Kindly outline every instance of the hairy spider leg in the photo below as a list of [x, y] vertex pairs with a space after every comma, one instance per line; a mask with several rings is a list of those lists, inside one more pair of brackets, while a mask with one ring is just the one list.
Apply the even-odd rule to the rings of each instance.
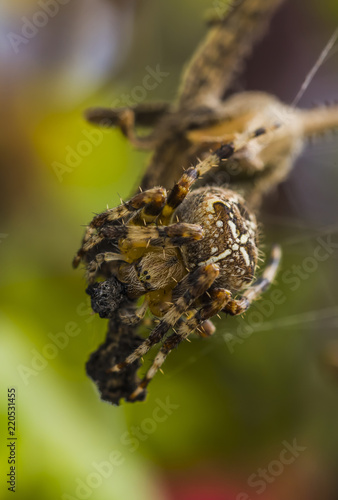
[[94, 282], [100, 268], [104, 262], [123, 261], [131, 263], [135, 254], [136, 250], [159, 246], [164, 248], [169, 247], [179, 247], [184, 244], [199, 240], [203, 238], [203, 231], [201, 226], [195, 224], [179, 223], [167, 227], [131, 226], [108, 226], [103, 228], [98, 235], [93, 236], [91, 240], [84, 245], [83, 251], [87, 252], [93, 247], [105, 239], [110, 239], [119, 241], [119, 248], [121, 253], [106, 252], [98, 254], [88, 265], [86, 276], [89, 283]]
[[275, 278], [281, 258], [281, 249], [279, 245], [274, 245], [271, 251], [270, 259], [261, 277], [244, 292], [240, 299], [230, 299], [222, 312], [232, 315], [239, 315], [245, 312], [250, 307], [251, 303], [261, 295], [269, 286]]
[[100, 253], [96, 255], [92, 261], [88, 264], [86, 272], [86, 278], [89, 283], [93, 283], [97, 275], [102, 264], [115, 261], [126, 261], [123, 255], [117, 253], [109, 252], [103, 252], [105, 253]]
[[98, 234], [93, 236], [83, 247], [83, 251], [87, 252], [92, 248], [105, 239], [110, 239], [119, 241], [119, 247], [122, 252], [127, 252], [134, 249], [141, 248], [146, 248], [150, 246], [179, 246], [186, 243], [199, 240], [203, 238], [203, 231], [201, 226], [195, 224], [181, 223], [165, 226], [131, 226], [127, 225], [115, 226], [107, 226], [102, 228]]
[[87, 228], [83, 238], [82, 245], [73, 260], [73, 267], [77, 267], [87, 251], [83, 249], [85, 246], [95, 235], [95, 231], [107, 223], [118, 223], [123, 218], [133, 214], [141, 209], [145, 217], [150, 216], [154, 217], [160, 213], [166, 199], [166, 189], [158, 187], [139, 193], [128, 201], [114, 208], [109, 209], [93, 218], [93, 219]]
[[203, 338], [207, 338], [213, 335], [216, 330], [216, 328], [211, 320], [207, 319], [209, 320], [204, 321], [197, 330], [196, 332], [199, 336]]
[[225, 161], [229, 159], [248, 142], [272, 131], [279, 127], [281, 124], [277, 123], [268, 128], [261, 127], [236, 139], [232, 142], [224, 144], [207, 157], [207, 158], [199, 163], [195, 167], [191, 167], [185, 171], [168, 195], [166, 202], [162, 209], [159, 219], [159, 224], [167, 224], [169, 223], [174, 212], [186, 197], [189, 192], [191, 187], [197, 179], [204, 175], [212, 169], [220, 166]]
[[125, 324], [134, 325], [140, 322], [144, 317], [147, 310], [149, 304], [147, 299], [145, 299], [143, 303], [138, 309], [131, 311], [128, 309], [120, 309], [119, 312], [119, 316], [123, 323]]
[[211, 264], [200, 267], [187, 275], [180, 281], [175, 290], [177, 299], [174, 302], [172, 306], [164, 316], [160, 322], [152, 331], [149, 336], [132, 354], [127, 357], [125, 361], [114, 366], [108, 371], [114, 372], [118, 372], [144, 355], [157, 343], [161, 340], [171, 327], [174, 327], [177, 322], [184, 312], [192, 305], [194, 301], [208, 290], [219, 274], [219, 269], [217, 265]]
[[159, 217], [159, 220], [161, 224], [169, 222], [174, 212], [186, 197], [189, 192], [191, 187], [198, 178], [202, 176], [212, 168], [219, 166], [220, 162], [229, 158], [234, 154], [235, 149], [232, 143], [224, 145], [206, 158], [205, 160], [197, 164], [196, 167], [191, 167], [186, 170], [170, 192], [167, 197], [167, 200], [163, 208]]
[[167, 226], [116, 226], [106, 227], [102, 229], [102, 233], [105, 237], [121, 239], [120, 247], [122, 251], [126, 251], [132, 248], [142, 248], [150, 246], [178, 246], [202, 239], [204, 234], [202, 227], [198, 224], [180, 223]]
[[209, 292], [210, 296], [206, 305], [200, 309], [196, 310], [191, 310], [187, 312], [187, 319], [185, 320], [181, 317], [177, 333], [173, 333], [164, 341], [163, 345], [156, 356], [152, 365], [143, 379], [130, 397], [130, 399], [134, 399], [144, 390], [163, 364], [172, 349], [176, 347], [204, 322], [222, 310], [231, 297], [230, 292], [224, 289], [214, 289]]

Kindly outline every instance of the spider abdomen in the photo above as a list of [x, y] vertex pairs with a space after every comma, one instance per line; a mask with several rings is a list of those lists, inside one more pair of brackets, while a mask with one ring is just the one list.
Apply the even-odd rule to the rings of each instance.
[[248, 210], [242, 197], [230, 190], [224, 188], [206, 187], [191, 192], [177, 210], [175, 214], [181, 222], [200, 224], [204, 231], [204, 238], [199, 241], [188, 243], [180, 248], [185, 262], [188, 268], [192, 269], [198, 266], [214, 263], [220, 267], [220, 274], [216, 284], [220, 286], [234, 291], [239, 290], [252, 281], [256, 267], [258, 251], [257, 246], [257, 226], [255, 216]]

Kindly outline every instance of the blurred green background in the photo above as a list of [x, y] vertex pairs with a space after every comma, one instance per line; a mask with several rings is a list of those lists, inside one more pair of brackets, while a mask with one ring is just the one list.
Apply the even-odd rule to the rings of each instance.
[[[101, 132], [85, 123], [82, 112], [89, 106], [125, 105], [140, 98], [135, 91], [151, 66], [169, 74], [141, 100], [174, 99], [181, 69], [206, 31], [202, 16], [206, 9], [219, 7], [220, 1], [90, 0], [59, 1], [46, 22], [37, 14], [48, 1], [17, 1], [0, 3], [1, 209], [0, 242], [1, 270], [1, 339], [0, 350], [1, 388], [1, 498], [12, 498], [7, 490], [7, 387], [16, 387], [17, 443], [16, 498], [118, 500], [158, 499], [237, 500], [261, 499], [330, 500], [338, 496], [337, 466], [338, 454], [338, 324], [337, 281], [338, 233], [337, 212], [338, 153], [336, 136], [308, 148], [287, 181], [266, 202], [261, 218], [264, 224], [266, 251], [273, 240], [283, 244], [283, 263], [277, 282], [244, 318], [218, 319], [215, 336], [182, 344], [165, 362], [164, 375], [158, 374], [150, 386], [147, 402], [114, 406], [101, 402], [92, 381], [86, 377], [84, 367], [89, 355], [104, 339], [107, 322], [91, 314], [82, 271], [73, 271], [70, 263], [92, 214], [119, 203], [119, 195], [126, 199], [138, 184], [149, 155], [134, 151], [118, 131]], [[338, 3], [334, 0], [288, 1], [275, 18], [269, 32], [233, 89], [265, 89], [290, 103], [338, 23]], [[336, 46], [303, 97], [301, 107], [338, 98], [338, 55]], [[296, 440], [302, 451], [295, 452], [293, 463], [283, 464], [279, 454]], [[260, 467], [268, 470], [266, 479], [257, 484]], [[42, 25], [35, 31], [32, 20]]]

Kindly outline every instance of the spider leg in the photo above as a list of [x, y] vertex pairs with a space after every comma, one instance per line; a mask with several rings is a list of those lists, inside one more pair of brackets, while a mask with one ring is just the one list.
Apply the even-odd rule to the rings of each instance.
[[[198, 300], [198, 306], [203, 306], [211, 304], [216, 304], [219, 299], [220, 290], [228, 297], [226, 304], [231, 300], [231, 291], [223, 289], [217, 289], [208, 290], [205, 295]], [[209, 318], [204, 321], [202, 321], [196, 330], [196, 334], [203, 338], [209, 337], [213, 335], [216, 329], [213, 323]], [[218, 310], [213, 314], [215, 315], [220, 311]], [[212, 317], [213, 315], [209, 316]]]
[[159, 224], [168, 224], [175, 210], [184, 200], [195, 181], [209, 172], [213, 168], [219, 167], [223, 162], [228, 160], [238, 151], [250, 141], [277, 129], [281, 124], [276, 123], [268, 128], [261, 127], [249, 133], [233, 139], [234, 141], [223, 145], [211, 154], [204, 160], [198, 163], [195, 167], [191, 167], [186, 170], [170, 192], [160, 214], [159, 219]]
[[239, 315], [245, 312], [250, 307], [251, 303], [261, 295], [269, 286], [275, 278], [281, 258], [281, 247], [275, 244], [272, 249], [270, 259], [261, 277], [245, 291], [240, 299], [231, 299], [222, 311], [231, 315]]
[[[103, 228], [99, 233], [98, 238], [105, 238], [121, 240], [119, 246], [122, 251], [127, 251], [133, 248], [145, 248], [151, 246], [177, 246], [202, 239], [204, 234], [202, 227], [196, 224], [179, 223], [166, 226], [131, 226], [127, 225], [121, 226], [108, 226]], [[85, 246], [87, 251], [92, 245]]]
[[125, 258], [121, 254], [110, 252], [101, 253], [97, 254], [93, 260], [88, 264], [86, 272], [86, 278], [89, 283], [93, 283], [100, 268], [103, 263], [117, 261], [125, 261]]
[[114, 208], [109, 209], [93, 218], [86, 230], [81, 247], [73, 259], [73, 267], [77, 268], [86, 251], [84, 249], [85, 245], [95, 236], [95, 231], [107, 223], [116, 223], [120, 221], [120, 219], [140, 210], [145, 218], [149, 217], [153, 218], [159, 214], [166, 200], [166, 190], [162, 188], [158, 187], [139, 193], [128, 201]]
[[121, 309], [119, 312], [119, 316], [123, 323], [125, 324], [134, 325], [140, 322], [144, 317], [148, 307], [148, 301], [144, 300], [143, 304], [137, 309], [132, 311], [128, 309]]
[[205, 338], [209, 337], [213, 335], [216, 329], [212, 321], [210, 320], [205, 320], [200, 326], [197, 330], [196, 332], [200, 337]]
[[118, 372], [144, 355], [151, 349], [151, 347], [160, 341], [172, 326], [174, 326], [185, 311], [190, 308], [194, 301], [208, 290], [219, 274], [219, 269], [217, 265], [211, 264], [199, 267], [184, 277], [179, 283], [174, 290], [176, 299], [175, 298], [172, 306], [153, 330], [148, 337], [132, 354], [127, 357], [125, 361], [114, 366], [108, 371]]
[[160, 224], [165, 224], [169, 222], [173, 213], [176, 209], [183, 201], [189, 192], [190, 189], [196, 180], [207, 172], [212, 168], [218, 166], [220, 162], [229, 158], [234, 154], [235, 149], [232, 143], [224, 145], [206, 158], [205, 160], [201, 162], [195, 167], [191, 167], [186, 170], [168, 195], [167, 200], [163, 208], [159, 217]]
[[200, 327], [203, 323], [223, 309], [231, 296], [230, 292], [224, 289], [215, 289], [209, 292], [210, 296], [206, 305], [200, 309], [194, 311], [190, 311], [190, 316], [185, 320], [181, 319], [177, 332], [168, 337], [164, 342], [162, 347], [155, 358], [153, 364], [143, 379], [130, 397], [130, 399], [134, 399], [144, 390], [160, 368], [164, 362], [170, 351], [176, 347], [193, 332], [196, 328]]
[[203, 238], [203, 231], [201, 226], [195, 224], [180, 223], [167, 226], [137, 226], [131, 225], [109, 226], [103, 227], [97, 235], [93, 235], [92, 238], [83, 245], [82, 250], [85, 253], [102, 241], [106, 238], [119, 241], [119, 247], [121, 251], [126, 252], [129, 250], [139, 248], [146, 248], [150, 246], [179, 246], [186, 243], [199, 240]]

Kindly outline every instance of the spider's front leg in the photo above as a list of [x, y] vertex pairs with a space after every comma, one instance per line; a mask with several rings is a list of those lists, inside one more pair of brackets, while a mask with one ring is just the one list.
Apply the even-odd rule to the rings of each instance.
[[270, 259], [261, 277], [245, 291], [240, 299], [230, 299], [226, 306], [224, 307], [223, 312], [233, 315], [241, 315], [247, 310], [255, 299], [256, 299], [265, 291], [275, 278], [281, 258], [281, 249], [279, 245], [274, 245], [272, 249]]
[[122, 252], [126, 252], [133, 249], [140, 248], [145, 248], [151, 246], [180, 246], [186, 243], [202, 239], [204, 234], [201, 226], [196, 224], [180, 223], [167, 226], [149, 226], [145, 227], [141, 226], [108, 226], [102, 229], [99, 236], [103, 238], [114, 239], [121, 240], [119, 246]]
[[145, 389], [151, 380], [163, 364], [170, 352], [184, 340], [195, 330], [200, 327], [203, 323], [223, 309], [230, 299], [231, 295], [230, 292], [224, 289], [212, 289], [200, 301], [202, 305], [201, 309], [188, 311], [186, 319], [181, 318], [178, 323], [177, 331], [166, 339], [162, 347], [155, 358], [153, 364], [130, 398], [132, 400], [138, 397]]
[[191, 167], [186, 170], [170, 192], [158, 218], [160, 224], [168, 224], [177, 208], [183, 201], [186, 197], [195, 181], [209, 172], [214, 168], [219, 167], [224, 162], [228, 160], [238, 151], [251, 141], [267, 134], [275, 130], [281, 125], [275, 123], [268, 128], [260, 127], [240, 137], [235, 138], [233, 142], [224, 144], [207, 157], [206, 159], [198, 163], [195, 167]]
[[101, 266], [104, 263], [115, 261], [121, 261], [130, 262], [134, 260], [135, 254], [138, 250], [147, 248], [150, 246], [155, 247], [159, 246], [164, 247], [178, 247], [184, 244], [202, 239], [204, 234], [201, 226], [194, 224], [179, 223], [168, 226], [130, 226], [126, 225], [116, 226], [107, 226], [103, 228], [96, 237], [87, 242], [83, 247], [83, 252], [87, 252], [103, 240], [108, 239], [118, 242], [120, 253], [107, 252], [96, 255], [92, 261], [87, 265], [87, 280], [90, 284], [94, 281]]
[[166, 200], [166, 190], [162, 188], [158, 187], [139, 193], [128, 201], [114, 208], [109, 209], [93, 218], [86, 230], [81, 247], [73, 259], [73, 267], [77, 267], [88, 251], [87, 247], [91, 248], [102, 240], [95, 234], [96, 230], [101, 228], [106, 224], [117, 224], [125, 217], [131, 216], [139, 212], [139, 217], [146, 221], [152, 221], [161, 212]]
[[191, 187], [197, 179], [213, 168], [217, 167], [224, 161], [230, 158], [234, 154], [235, 149], [232, 143], [226, 144], [221, 147], [203, 161], [199, 163], [195, 167], [191, 167], [186, 170], [170, 192], [167, 197], [166, 202], [162, 209], [158, 219], [160, 224], [167, 224], [171, 219], [173, 214], [177, 208], [183, 201], [186, 197]]
[[176, 287], [173, 292], [173, 304], [157, 326], [153, 330], [148, 337], [131, 355], [127, 357], [125, 361], [114, 366], [108, 371], [117, 372], [124, 368], [147, 353], [153, 345], [161, 341], [170, 328], [174, 326], [185, 311], [189, 309], [196, 299], [205, 293], [211, 286], [219, 274], [218, 266], [213, 264], [201, 266], [190, 273], [183, 278]]

